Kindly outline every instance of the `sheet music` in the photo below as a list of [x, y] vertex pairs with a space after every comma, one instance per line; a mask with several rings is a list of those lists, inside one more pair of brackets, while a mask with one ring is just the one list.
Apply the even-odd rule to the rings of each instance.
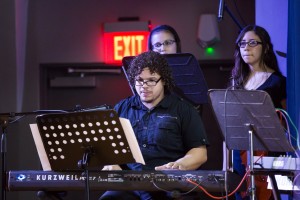
[[[295, 191], [297, 190], [298, 192], [300, 189], [300, 187], [296, 185], [293, 184], [292, 180], [291, 180], [286, 176], [279, 175], [275, 175], [275, 177], [277, 184], [279, 190], [292, 191], [290, 190]], [[269, 176], [267, 181], [268, 183], [268, 187], [266, 188], [271, 189], [272, 189], [272, 187], [271, 182]]]
[[122, 125], [124, 131], [128, 142], [134, 158], [135, 159], [137, 163], [141, 163], [141, 164], [145, 165], [145, 162], [140, 149], [137, 141], [133, 130], [131, 124], [129, 120], [124, 118], [120, 118], [120, 121]]
[[44, 171], [50, 171], [52, 170], [46, 153], [45, 148], [42, 141], [38, 128], [37, 124], [30, 124], [30, 127], [33, 137], [37, 150], [40, 160], [42, 167]]

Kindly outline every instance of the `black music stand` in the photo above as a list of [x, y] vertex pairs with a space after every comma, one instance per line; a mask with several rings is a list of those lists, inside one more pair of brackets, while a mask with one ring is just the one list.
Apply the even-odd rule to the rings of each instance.
[[[176, 84], [175, 93], [176, 93], [183, 98], [189, 101], [194, 105], [199, 105], [208, 103], [208, 99], [207, 94], [208, 88], [202, 71], [196, 58], [192, 54], [188, 53], [178, 53], [176, 54], [163, 54], [167, 60], [169, 65], [172, 70], [172, 74]], [[127, 56], [122, 59], [123, 70], [127, 78], [126, 72], [134, 56]], [[133, 91], [134, 95], [136, 93]]]
[[101, 170], [104, 165], [121, 164], [136, 162], [132, 152], [140, 149], [131, 149], [129, 144], [128, 137], [125, 133], [117, 113], [113, 110], [100, 110], [102, 111], [82, 112], [76, 112], [64, 114], [55, 114], [41, 115], [36, 118], [38, 128], [45, 151], [47, 157], [52, 170], [59, 171], [64, 171], [73, 170], [78, 171], [79, 168], [85, 172], [86, 180], [87, 198], [89, 199], [88, 171], [95, 169]]
[[[251, 90], [209, 90], [209, 99], [220, 127], [222, 131], [227, 148], [231, 150], [248, 150], [250, 153], [250, 171], [253, 172], [253, 150], [260, 150], [278, 152], [290, 152], [294, 151], [291, 145], [286, 138], [284, 130], [277, 115], [272, 101], [269, 95], [265, 91]], [[280, 198], [276, 182], [273, 173], [270, 177], [272, 181], [274, 198]], [[254, 176], [251, 176], [252, 197], [255, 195]]]

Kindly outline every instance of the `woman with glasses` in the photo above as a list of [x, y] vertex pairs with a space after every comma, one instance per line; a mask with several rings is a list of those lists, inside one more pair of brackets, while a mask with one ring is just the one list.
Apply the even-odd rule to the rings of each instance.
[[181, 44], [180, 39], [177, 33], [174, 28], [168, 25], [162, 25], [155, 27], [150, 33], [148, 41], [148, 50], [150, 50], [158, 52], [161, 54], [181, 53]]
[[[133, 59], [127, 72], [130, 83], [136, 90], [138, 94], [121, 101], [114, 107], [120, 117], [127, 118], [131, 123], [136, 137], [146, 164], [134, 163], [130, 163], [125, 166], [105, 166], [104, 170], [130, 169], [131, 170], [197, 170], [207, 159], [207, 154], [206, 145], [208, 145], [207, 137], [200, 117], [195, 109], [192, 105], [171, 93], [174, 84], [171, 71], [164, 56], [154, 51], [149, 51], [139, 55]], [[108, 191], [99, 199], [140, 199], [144, 200], [149, 199], [174, 199], [171, 193], [166, 192], [126, 191]], [[179, 199], [191, 198], [189, 194]]]
[[[236, 88], [251, 90], [264, 90], [269, 94], [274, 104], [275, 108], [281, 108], [286, 109], [286, 79], [280, 72], [276, 56], [275, 55], [269, 34], [264, 28], [256, 25], [249, 25], [242, 30], [236, 40], [235, 59], [235, 64], [232, 73], [232, 86]], [[233, 167], [236, 172], [241, 175], [245, 175], [245, 166], [247, 166], [247, 157], [245, 151], [233, 150]], [[262, 199], [266, 200], [271, 198], [271, 190], [267, 190], [267, 177], [261, 176], [255, 176], [256, 193], [257, 199]], [[248, 199], [242, 194], [237, 194], [235, 199]], [[255, 151], [255, 155], [259, 156], [263, 153], [266, 156], [267, 152], [261, 152]], [[277, 154], [269, 152], [268, 156], [278, 156]]]
[[267, 31], [263, 28], [259, 26], [253, 25], [249, 25], [242, 30], [238, 37], [236, 41], [235, 60], [235, 64], [232, 73], [233, 82], [235, 87], [239, 88], [243, 88], [249, 90], [263, 90], [267, 92], [271, 97], [276, 108], [286, 108], [286, 79], [281, 73], [278, 64], [277, 59], [273, 50], [273, 46], [269, 35]]

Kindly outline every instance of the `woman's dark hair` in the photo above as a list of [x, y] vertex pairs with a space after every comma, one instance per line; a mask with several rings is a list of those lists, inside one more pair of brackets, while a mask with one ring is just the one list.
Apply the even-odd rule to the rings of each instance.
[[128, 78], [130, 83], [133, 88], [135, 87], [135, 81], [137, 76], [141, 74], [144, 69], [147, 68], [149, 69], [151, 73], [156, 73], [160, 75], [162, 80], [163, 82], [164, 80], [165, 86], [164, 84], [165, 93], [170, 93], [172, 90], [174, 86], [174, 81], [173, 79], [171, 70], [165, 57], [157, 52], [152, 51], [148, 51], [140, 54], [134, 58], [131, 62], [127, 71]]
[[267, 31], [262, 27], [255, 25], [249, 25], [244, 28], [241, 31], [236, 40], [235, 45], [235, 51], [234, 55], [235, 59], [235, 64], [231, 74], [233, 79], [235, 87], [243, 87], [244, 83], [246, 82], [248, 77], [250, 73], [250, 69], [247, 63], [245, 63], [241, 56], [240, 49], [238, 45], [238, 43], [242, 40], [244, 36], [247, 32], [252, 31], [259, 37], [262, 43], [262, 47], [261, 64], [268, 67], [281, 74], [278, 64], [276, 56], [273, 49], [273, 44], [271, 43], [271, 39]]
[[152, 36], [153, 34], [163, 31], [171, 33], [174, 37], [174, 41], [175, 39], [177, 50], [176, 48], [176, 53], [181, 53], [181, 42], [179, 36], [173, 27], [172, 27], [168, 25], [162, 25], [155, 27], [150, 33], [148, 40], [148, 50], [153, 50], [153, 47], [151, 42]]

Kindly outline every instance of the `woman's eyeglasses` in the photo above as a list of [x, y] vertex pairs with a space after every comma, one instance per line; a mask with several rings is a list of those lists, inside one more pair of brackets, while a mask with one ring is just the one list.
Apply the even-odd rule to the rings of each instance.
[[154, 49], [155, 48], [160, 48], [163, 44], [165, 46], [169, 46], [175, 43], [177, 41], [173, 40], [167, 40], [162, 43], [159, 42], [152, 45]]
[[246, 46], [247, 45], [251, 47], [255, 47], [260, 44], [261, 44], [263, 43], [255, 40], [251, 40], [248, 42], [244, 41], [240, 41], [238, 44], [239, 47], [241, 48], [245, 48]]

